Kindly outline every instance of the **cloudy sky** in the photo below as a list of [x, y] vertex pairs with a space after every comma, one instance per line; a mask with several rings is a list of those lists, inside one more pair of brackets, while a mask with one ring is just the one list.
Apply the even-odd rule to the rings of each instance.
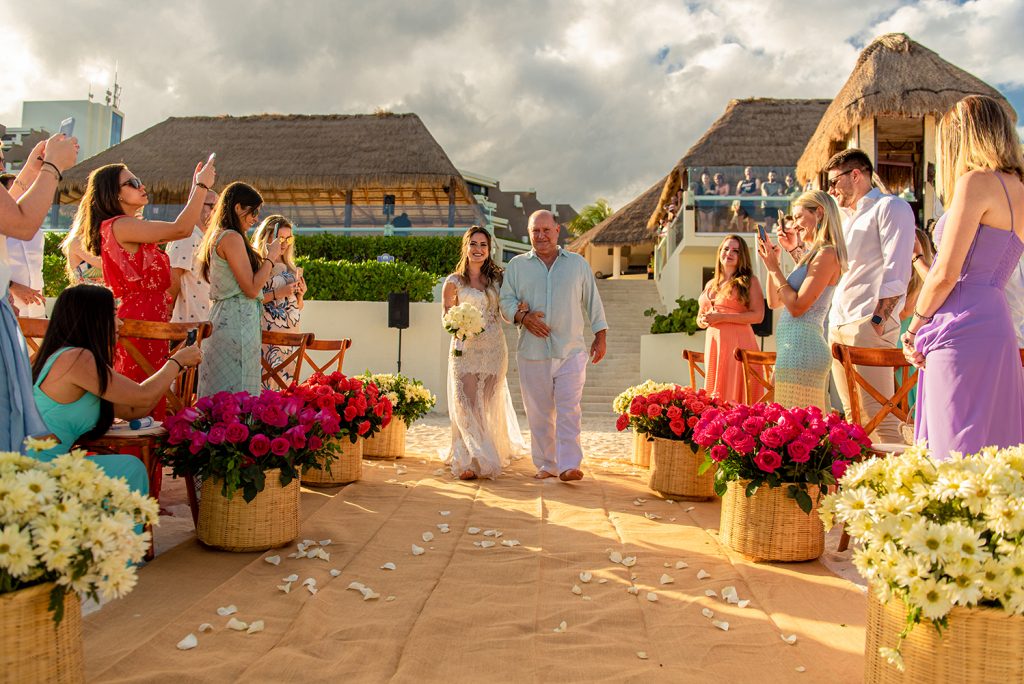
[[27, 10], [4, 12], [4, 86], [0, 91], [0, 124], [20, 125], [22, 100], [85, 99], [90, 82], [99, 98], [112, 79], [115, 60], [124, 90], [125, 134], [132, 135], [170, 116], [261, 113], [366, 113], [377, 107], [419, 114], [456, 166], [500, 179], [505, 190], [536, 187], [543, 202], [569, 202], [578, 208], [601, 195], [618, 208], [661, 178], [722, 112], [730, 99], [752, 97], [833, 97], [845, 82], [861, 49], [876, 35], [901, 31], [1001, 90], [1024, 114], [1024, 0], [808, 2], [793, 0], [724, 0], [709, 3], [583, 0], [470, 0], [334, 1], [226, 0], [111, 3], [94, 0], [35, 0]]

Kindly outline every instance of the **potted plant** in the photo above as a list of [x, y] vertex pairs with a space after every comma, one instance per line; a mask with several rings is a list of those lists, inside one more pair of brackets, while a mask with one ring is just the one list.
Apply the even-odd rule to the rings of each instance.
[[[676, 386], [672, 384], [662, 383], [656, 383], [650, 379], [643, 383], [626, 389], [616, 397], [612, 404], [614, 411], [620, 415], [627, 414], [634, 398], [638, 396], [645, 396], [663, 390], [674, 390]], [[651, 445], [653, 440], [638, 432], [634, 423], [630, 421], [628, 425], [632, 428], [633, 438], [633, 445], [630, 463], [648, 469], [650, 462]]]
[[300, 526], [299, 477], [303, 467], [320, 467], [319, 462], [333, 458], [334, 451], [327, 437], [339, 431], [339, 417], [331, 400], [319, 408], [307, 404], [300, 398], [265, 389], [259, 396], [224, 392], [198, 399], [196, 404], [168, 417], [164, 424], [168, 432], [159, 449], [160, 456], [176, 476], [191, 476], [202, 481], [197, 531], [200, 542], [220, 549], [238, 552], [264, 550], [286, 544], [298, 535]]
[[714, 489], [723, 498], [719, 538], [729, 547], [745, 556], [760, 560], [800, 561], [818, 558], [824, 549], [824, 529], [818, 517], [812, 514], [829, 485], [834, 485], [850, 463], [863, 457], [871, 443], [861, 426], [848, 423], [836, 414], [825, 414], [817, 407], [784, 409], [779, 404], [755, 404], [705, 412], [695, 430], [694, 441], [707, 449], [704, 468], [717, 467]]
[[701, 467], [705, 460], [703, 450], [694, 440], [694, 430], [705, 411], [723, 408], [724, 402], [702, 390], [673, 385], [668, 388], [646, 395], [637, 395], [631, 400], [628, 412], [621, 414], [615, 425], [620, 432], [631, 424], [643, 440], [653, 440], [651, 445], [649, 486], [653, 491], [687, 500], [703, 501], [715, 497], [713, 473]]
[[294, 394], [317, 407], [333, 406], [338, 416], [338, 425], [327, 443], [337, 456], [335, 463], [321, 462], [322, 469], [310, 468], [305, 470], [302, 476], [303, 483], [315, 486], [333, 486], [353, 482], [361, 477], [365, 442], [391, 421], [392, 409], [390, 400], [379, 391], [375, 384], [356, 378], [348, 378], [339, 371], [328, 375], [315, 373], [303, 383], [286, 391], [285, 395]]
[[387, 397], [393, 407], [393, 420], [377, 435], [365, 440], [364, 457], [375, 459], [393, 459], [404, 455], [406, 432], [408, 427], [431, 411], [437, 402], [435, 396], [417, 380], [398, 374], [372, 374], [368, 371], [358, 378], [375, 385], [383, 395]]
[[1019, 647], [1024, 639], [1024, 514], [1024, 448], [988, 448], [977, 454], [940, 461], [932, 459], [924, 446], [916, 446], [901, 455], [851, 465], [839, 482], [840, 490], [824, 498], [820, 515], [827, 526], [840, 521], [860, 547], [853, 553], [853, 563], [874, 589], [869, 594], [865, 655], [864, 682], [960, 682], [978, 684], [1024, 680], [1024, 658]]
[[[158, 502], [130, 490], [124, 481], [105, 476], [99, 466], [79, 450], [44, 463], [17, 453], [0, 453], [0, 630], [4, 635], [2, 655], [5, 682], [84, 682], [80, 593], [95, 600], [117, 598], [131, 592], [137, 580], [134, 564], [142, 560], [151, 543], [151, 533], [140, 527], [158, 523]], [[36, 452], [52, 447], [56, 442], [29, 440]]]

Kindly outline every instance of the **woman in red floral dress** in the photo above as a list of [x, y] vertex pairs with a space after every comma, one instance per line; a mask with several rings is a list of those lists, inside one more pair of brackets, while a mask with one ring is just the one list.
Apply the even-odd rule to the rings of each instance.
[[[199, 219], [207, 191], [215, 179], [215, 170], [211, 162], [197, 166], [193, 179], [193, 187], [187, 204], [174, 222], [144, 220], [135, 216], [148, 202], [145, 186], [122, 164], [106, 165], [91, 173], [75, 219], [86, 251], [102, 258], [104, 282], [121, 302], [116, 313], [119, 318], [168, 323], [173, 302], [167, 291], [170, 286], [170, 268], [168, 258], [158, 244], [188, 237]], [[127, 338], [156, 372], [164, 365], [169, 350], [167, 342]], [[145, 380], [147, 375], [119, 341], [116, 348], [114, 370], [137, 382]], [[150, 414], [155, 420], [164, 420], [167, 400], [162, 399]], [[160, 479], [158, 470], [151, 495], [157, 497]]]

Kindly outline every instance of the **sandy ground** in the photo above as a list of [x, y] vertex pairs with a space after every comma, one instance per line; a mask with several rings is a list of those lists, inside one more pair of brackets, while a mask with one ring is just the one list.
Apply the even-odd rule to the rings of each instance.
[[[581, 441], [584, 452], [584, 471], [601, 469], [630, 474], [645, 481], [648, 475], [647, 470], [630, 465], [631, 437], [629, 433], [618, 433], [614, 426], [614, 416], [584, 417]], [[169, 470], [165, 470], [160, 506], [173, 515], [161, 515], [159, 527], [155, 531], [156, 555], [160, 554], [193, 536], [195, 532], [183, 480], [171, 478]], [[407, 457], [436, 462], [437, 467], [443, 467], [438, 451], [448, 446], [450, 435], [450, 421], [447, 415], [432, 413], [414, 424], [407, 433]], [[826, 537], [826, 550], [819, 560], [835, 574], [865, 588], [867, 583], [857, 572], [851, 562], [852, 547], [843, 553], [837, 553], [840, 529], [834, 528]], [[529, 431], [525, 419], [520, 416], [520, 424], [525, 440], [529, 445]], [[377, 467], [394, 467], [390, 462], [378, 462]]]

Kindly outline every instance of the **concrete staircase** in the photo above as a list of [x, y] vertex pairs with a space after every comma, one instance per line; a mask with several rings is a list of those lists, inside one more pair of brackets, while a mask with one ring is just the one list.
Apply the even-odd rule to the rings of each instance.
[[[597, 365], [588, 365], [581, 405], [585, 418], [597, 415], [613, 416], [612, 400], [627, 387], [640, 383], [640, 336], [649, 333], [652, 320], [642, 314], [652, 307], [664, 313], [655, 282], [651, 280], [614, 280], [606, 279], [597, 281], [609, 328], [607, 336], [607, 356]], [[525, 416], [515, 355], [518, 333], [515, 325], [503, 324], [509, 351], [508, 385], [512, 399], [518, 413]], [[585, 340], [588, 350], [593, 338], [588, 321], [585, 325]]]

